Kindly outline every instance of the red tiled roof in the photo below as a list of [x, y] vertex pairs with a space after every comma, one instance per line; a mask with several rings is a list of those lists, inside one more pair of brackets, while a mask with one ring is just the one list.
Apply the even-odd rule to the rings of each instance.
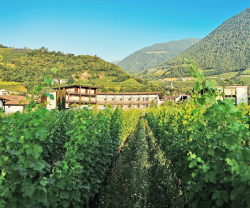
[[[26, 105], [29, 103], [27, 102], [26, 101], [27, 98], [23, 96], [15, 96], [5, 95], [1, 95], [0, 98], [8, 100], [5, 104], [6, 106], [10, 105], [19, 106], [19, 103], [20, 103], [20, 105]], [[21, 103], [20, 102], [22, 99], [22, 103]]]

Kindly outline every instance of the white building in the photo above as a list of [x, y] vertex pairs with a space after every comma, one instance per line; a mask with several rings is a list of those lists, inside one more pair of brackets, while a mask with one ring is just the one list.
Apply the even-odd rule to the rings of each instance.
[[60, 84], [63, 84], [67, 82], [65, 79], [62, 79], [54, 78], [52, 84], [58, 84], [60, 81]]
[[[45, 99], [47, 100], [44, 102], [47, 102], [47, 106], [46, 106], [48, 110], [56, 109], [57, 102], [56, 104], [57, 100], [56, 95], [56, 92], [51, 92], [50, 95], [51, 93], [54, 97], [54, 100], [50, 99], [49, 97]], [[66, 107], [68, 107], [67, 105]]]
[[115, 107], [119, 105], [125, 109], [128, 108], [138, 108], [142, 109], [150, 106], [150, 105], [152, 101], [159, 106], [160, 102], [161, 92], [97, 92], [97, 104], [99, 109], [104, 109], [108, 104], [112, 104]]
[[233, 99], [235, 100], [234, 104], [239, 104], [241, 102], [247, 103], [248, 105], [249, 90], [249, 86], [225, 86], [225, 88], [224, 90], [222, 86], [217, 86], [217, 89], [219, 89], [226, 94], [224, 95], [226, 96], [217, 98], [218, 99]]
[[[97, 104], [99, 109], [105, 109], [108, 104], [112, 104], [114, 108], [119, 105], [125, 108], [144, 108], [149, 107], [152, 101], [158, 106], [160, 105], [161, 92], [116, 92], [118, 93], [110, 92], [97, 92], [98, 87], [89, 86], [81, 85], [72, 85], [68, 86], [60, 87], [60, 97], [62, 97], [63, 89], [65, 89], [65, 108], [69, 108], [73, 105], [81, 106], [83, 107], [89, 104]], [[51, 92], [54, 96], [54, 101], [44, 96], [41, 99], [41, 103], [49, 109], [49, 110], [56, 109], [57, 104], [58, 88], [54, 88], [55, 92]]]
[[3, 111], [4, 113], [5, 111], [5, 107], [6, 105], [5, 104], [8, 100], [9, 102], [9, 100], [0, 96], [0, 107]]
[[9, 91], [5, 89], [0, 89], [0, 95], [8, 95], [9, 93]]
[[[22, 96], [15, 96], [5, 95], [1, 95], [0, 98], [1, 102], [0, 100], [0, 106], [1, 108], [1, 104], [5, 109], [5, 113], [14, 113], [18, 111], [21, 112], [24, 110], [24, 106], [28, 104], [26, 101], [26, 98]], [[4, 105], [3, 100], [5, 100], [5, 108]]]

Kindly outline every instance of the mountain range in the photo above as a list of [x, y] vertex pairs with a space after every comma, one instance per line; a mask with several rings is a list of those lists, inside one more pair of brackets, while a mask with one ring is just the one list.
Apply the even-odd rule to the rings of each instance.
[[125, 72], [131, 73], [135, 76], [139, 76], [150, 80], [186, 77], [189, 76], [189, 69], [184, 67], [184, 58], [195, 61], [200, 68], [204, 70], [206, 76], [214, 77], [218, 75], [222, 77], [226, 73], [230, 72], [231, 76], [247, 78], [249, 73], [250, 61], [250, 7], [239, 14], [228, 19], [204, 38], [200, 40], [195, 38], [191, 38], [177, 41], [172, 41], [165, 43], [159, 43], [142, 49], [130, 55], [118, 63], [119, 66], [105, 61], [96, 56], [81, 55], [77, 56], [73, 54], [64, 54], [60, 52], [50, 52], [44, 49], [34, 50], [26, 52], [25, 51], [12, 52], [15, 49], [0, 45], [0, 53], [4, 59], [0, 63], [0, 79], [3, 81], [14, 81], [22, 83], [27, 87], [42, 82], [45, 75], [50, 72], [51, 67], [56, 67], [59, 69], [55, 77], [73, 81], [75, 83], [80, 83], [102, 85], [102, 90], [107, 90], [108, 86], [117, 87], [113, 90], [120, 90], [121, 86], [125, 90], [130, 90], [131, 82], [135, 86], [133, 90], [157, 90], [153, 86], [149, 85], [147, 81], [140, 78], [134, 78]]
[[141, 71], [146, 69], [150, 69], [161, 63], [174, 57], [194, 44], [200, 40], [196, 38], [189, 38], [187, 39], [186, 39], [155, 44], [141, 49], [131, 54], [122, 60], [117, 63], [116, 64], [120, 67], [126, 72], [136, 72]]
[[191, 59], [203, 70], [207, 76], [216, 75], [228, 72], [239, 72], [244, 70], [250, 66], [250, 7], [239, 14], [230, 18], [224, 22], [218, 27], [204, 38], [199, 41], [186, 50], [181, 53], [172, 59], [161, 63], [156, 67], [161, 67], [165, 72], [162, 77], [180, 77], [189, 75], [189, 70], [183, 66], [184, 58]]

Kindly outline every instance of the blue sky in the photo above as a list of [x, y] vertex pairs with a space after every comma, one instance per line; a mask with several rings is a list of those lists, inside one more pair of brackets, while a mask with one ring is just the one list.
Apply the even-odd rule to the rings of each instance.
[[33, 49], [45, 46], [51, 51], [61, 51], [65, 53], [70, 53], [88, 55], [96, 55], [107, 61], [113, 61], [120, 60], [132, 53], [144, 47], [163, 42], [188, 38], [203, 38], [227, 19], [250, 7], [250, 0], [211, 0], [207, 1], [199, 0], [178, 0], [174, 1], [162, 0], [94, 0], [90, 1], [78, 0], [0, 0], [0, 44], [20, 48], [25, 46]]

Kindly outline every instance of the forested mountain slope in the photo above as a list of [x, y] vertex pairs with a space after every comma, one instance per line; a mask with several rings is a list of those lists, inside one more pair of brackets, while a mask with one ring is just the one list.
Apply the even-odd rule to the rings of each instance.
[[43, 49], [33, 50], [31, 52], [17, 53], [13, 53], [13, 48], [9, 48], [1, 45], [0, 52], [0, 58], [4, 57], [0, 63], [0, 81], [3, 81], [1, 85], [4, 85], [4, 81], [13, 82], [17, 82], [23, 85], [27, 88], [30, 89], [39, 83], [43, 83], [44, 78], [46, 74], [51, 73], [51, 68], [56, 67], [59, 71], [52, 77], [65, 81], [64, 85], [73, 84], [77, 84], [94, 85], [102, 88], [98, 91], [114, 91], [112, 92], [121, 91], [130, 91], [134, 92], [141, 91], [164, 91], [163, 87], [151, 84], [147, 81], [140, 78], [134, 78], [130, 75], [126, 73], [120, 68], [117, 65], [107, 62], [96, 56], [83, 55], [75, 56], [72, 54], [67, 55], [60, 52], [49, 52]]
[[74, 54], [69, 54], [67, 55], [60, 52], [49, 52], [41, 50], [42, 49], [32, 51], [27, 53], [12, 53], [13, 48], [0, 48], [0, 53], [3, 58], [2, 62], [0, 65], [0, 78], [4, 81], [10, 81], [36, 83], [43, 82], [44, 76], [49, 73], [52, 67], [56, 67], [58, 70], [54, 77], [67, 80], [73, 73], [74, 79], [85, 80], [95, 79], [101, 77], [112, 76], [115, 78], [119, 78], [120, 80], [129, 79], [130, 75], [126, 74], [123, 70], [116, 65], [105, 61], [98, 57], [94, 56], [84, 55], [74, 56]]
[[172, 58], [188, 48], [198, 41], [199, 41], [199, 39], [193, 38], [187, 38], [189, 39], [185, 39], [176, 41], [172, 41], [164, 43], [160, 43], [152, 45], [153, 46], [146, 47], [133, 53], [121, 61], [117, 63], [125, 72], [134, 72], [141, 71], [141, 70], [153, 68], [154, 66]]
[[166, 71], [163, 77], [177, 77], [188, 76], [189, 70], [183, 67], [184, 58], [193, 59], [198, 65], [198, 66], [204, 70], [206, 75], [212, 75], [235, 71], [241, 71], [245, 69], [250, 66], [250, 7], [239, 14], [230, 18], [223, 23], [206, 37], [195, 44], [179, 55], [168, 61], [161, 63], [159, 66], [166, 70]]

